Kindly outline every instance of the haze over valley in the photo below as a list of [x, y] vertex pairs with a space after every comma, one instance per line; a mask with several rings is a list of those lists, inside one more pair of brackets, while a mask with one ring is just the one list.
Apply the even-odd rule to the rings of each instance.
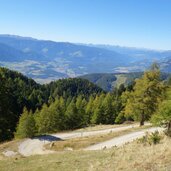
[[51, 81], [56, 80], [61, 78], [76, 77], [88, 74], [97, 73], [120, 73], [139, 72], [143, 71], [148, 68], [154, 61], [159, 63], [162, 71], [167, 72], [171, 72], [171, 62], [170, 64], [171, 56], [171, 51], [162, 51], [143, 49], [125, 47], [106, 45], [81, 44], [77, 44], [65, 42], [59, 42], [40, 40], [32, 38], [27, 37], [23, 37], [11, 35], [0, 35], [0, 65], [20, 72], [35, 80], [40, 83], [48, 83]]

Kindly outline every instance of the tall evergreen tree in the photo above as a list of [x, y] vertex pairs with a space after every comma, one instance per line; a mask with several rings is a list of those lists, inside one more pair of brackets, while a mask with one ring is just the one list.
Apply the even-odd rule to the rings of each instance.
[[112, 102], [113, 101], [112, 97], [110, 93], [108, 93], [102, 102], [103, 113], [103, 117], [102, 122], [104, 124], [113, 124], [114, 122], [114, 118], [115, 118], [114, 114], [114, 110]]
[[80, 96], [77, 97], [76, 102], [77, 111], [80, 118], [80, 126], [85, 126], [86, 124], [85, 107], [87, 103], [86, 102], [84, 98], [80, 95]]
[[76, 104], [74, 99], [73, 99], [68, 106], [65, 113], [66, 119], [66, 123], [67, 129], [75, 129], [80, 127], [81, 125], [82, 117], [81, 119], [77, 109]]
[[91, 123], [95, 124], [99, 124], [104, 122], [105, 118], [104, 117], [104, 112], [103, 108], [102, 103], [105, 97], [105, 94], [101, 94], [100, 96], [96, 96], [95, 100], [94, 101], [94, 105], [93, 103], [94, 109], [93, 114], [91, 119]]
[[167, 127], [166, 132], [170, 137], [171, 135], [171, 88], [170, 86], [167, 90], [166, 95], [166, 99], [160, 104], [158, 109], [155, 114], [155, 116], [154, 114], [151, 120], [153, 123], [159, 126], [164, 126], [166, 129]]
[[127, 115], [131, 115], [135, 118], [133, 119], [140, 121], [140, 125], [144, 125], [144, 121], [150, 118], [151, 116], [156, 110], [160, 101], [162, 100], [163, 96], [164, 87], [161, 81], [160, 80], [160, 71], [157, 66], [158, 65], [153, 65], [151, 69], [151, 70], [145, 72], [142, 78], [136, 80], [135, 82], [136, 82], [132, 92], [130, 94], [129, 92], [129, 97], [126, 104], [125, 109], [125, 114]]
[[36, 117], [35, 115], [36, 123], [36, 127], [38, 128], [38, 132], [39, 134], [43, 134], [47, 133], [54, 132], [57, 130], [56, 127], [56, 123], [57, 123], [56, 119], [57, 119], [55, 112], [54, 113], [53, 108], [48, 108], [48, 107], [45, 103], [39, 113], [38, 112]]
[[32, 112], [28, 112], [28, 111], [25, 107], [23, 111], [23, 112], [19, 120], [19, 123], [18, 123], [15, 135], [16, 138], [22, 138], [33, 137], [35, 135], [36, 131], [35, 121], [33, 116]]
[[86, 106], [85, 113], [86, 111], [85, 119], [87, 124], [91, 124], [90, 123], [93, 113], [93, 106], [94, 108], [93, 104], [94, 98], [93, 96], [90, 96], [89, 100]]

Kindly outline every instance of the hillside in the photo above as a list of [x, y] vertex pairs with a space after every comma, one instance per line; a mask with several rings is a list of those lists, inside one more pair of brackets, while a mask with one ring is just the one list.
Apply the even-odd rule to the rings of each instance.
[[171, 55], [171, 51], [167, 50], [163, 51], [157, 50], [148, 49], [144, 48], [128, 47], [120, 46], [111, 45], [99, 44], [100, 45], [92, 44], [85, 44], [88, 46], [93, 47], [97, 47], [106, 49], [117, 52], [118, 53], [125, 54], [129, 54], [131, 56], [140, 60], [150, 60], [148, 61], [160, 60]]
[[88, 80], [102, 88], [107, 91], [111, 91], [115, 88], [113, 87], [118, 87], [122, 84], [124, 84], [126, 86], [133, 82], [135, 79], [141, 77], [143, 73], [142, 72], [139, 72], [135, 73], [121, 73], [113, 74], [111, 73], [107, 74], [109, 73], [99, 74], [90, 74], [82, 76], [79, 78], [83, 78]]
[[[124, 84], [126, 86], [132, 83], [136, 78], [140, 78], [143, 74], [143, 72], [133, 72], [131, 73], [103, 73], [89, 74], [81, 76], [79, 77], [85, 79], [86, 79], [102, 88], [103, 90], [108, 91], [112, 91], [116, 86], [117, 88], [122, 84]], [[171, 74], [167, 73], [161, 73], [161, 79], [163, 80], [167, 80], [171, 75]]]
[[[38, 81], [39, 82], [44, 83], [61, 78], [72, 77], [88, 73], [103, 72], [112, 72], [114, 67], [127, 64], [135, 60], [130, 56], [125, 54], [121, 54], [114, 51], [109, 50], [102, 48], [94, 47], [90, 47], [83, 45], [79, 45], [71, 43], [65, 42], [59, 42], [39, 40], [31, 38], [8, 35], [0, 35], [0, 53], [0, 65], [8, 67], [18, 71]], [[3, 55], [5, 52], [5, 56]]]
[[[48, 170], [52, 171], [57, 170], [63, 170], [67, 171], [74, 170], [81, 170], [79, 171], [91, 170], [95, 171], [100, 169], [101, 171], [110, 170], [114, 168], [118, 171], [123, 171], [121, 170], [130, 171], [144, 170], [142, 171], [155, 170], [159, 171], [164, 170], [170, 171], [171, 157], [170, 159], [171, 151], [170, 145], [171, 141], [170, 138], [164, 137], [159, 144], [153, 145], [146, 144], [139, 141], [135, 141], [131, 143], [126, 144], [121, 147], [113, 147], [110, 149], [106, 149], [93, 151], [79, 150], [74, 150], [72, 151], [66, 150], [51, 154], [41, 155], [35, 155], [24, 157], [18, 154], [14, 156], [10, 157], [4, 157], [3, 153], [5, 149], [15, 150], [17, 151], [18, 147], [16, 144], [22, 143], [13, 141], [6, 143], [0, 145], [0, 168], [4, 171], [16, 171], [21, 170], [25, 171], [34, 170], [40, 170], [44, 171]], [[93, 140], [99, 138], [96, 136], [89, 136], [87, 137], [77, 138], [69, 140], [59, 141], [59, 140], [54, 142], [59, 144], [67, 142], [65, 148], [66, 148], [68, 142], [76, 142], [76, 147], [78, 147], [85, 144], [80, 144], [81, 141], [86, 142], [91, 144]], [[99, 137], [103, 138], [103, 142], [108, 135], [99, 135]], [[45, 147], [50, 149], [50, 143]], [[115, 137], [119, 138], [119, 135], [115, 135]], [[112, 133], [109, 133], [108, 136], [112, 135]], [[117, 133], [121, 135], [121, 132]]]
[[15, 130], [16, 125], [24, 107], [25, 107], [29, 110], [35, 111], [36, 109], [40, 109], [45, 102], [47, 104], [49, 99], [53, 100], [54, 99], [61, 96], [64, 96], [64, 98], [75, 97], [82, 94], [85, 98], [93, 94], [97, 94], [104, 91], [92, 83], [86, 80], [77, 78], [65, 79], [56, 81], [46, 85], [42, 85], [38, 84], [33, 80], [25, 76], [20, 73], [4, 68], [0, 68], [0, 100], [0, 141], [7, 139], [11, 139]]

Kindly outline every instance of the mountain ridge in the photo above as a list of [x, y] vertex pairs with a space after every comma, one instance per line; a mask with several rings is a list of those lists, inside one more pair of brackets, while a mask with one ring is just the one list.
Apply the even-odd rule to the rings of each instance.
[[40, 40], [28, 37], [24, 37], [15, 35], [4, 35], [0, 34], [0, 66], [4, 66], [14, 70], [16, 70], [32, 78], [40, 83], [48, 83], [54, 80], [62, 78], [73, 77], [77, 77], [83, 75], [95, 73], [118, 73], [141, 72], [150, 67], [151, 63], [155, 61], [161, 63], [161, 67], [162, 71], [166, 71], [171, 72], [171, 65], [169, 61], [171, 58], [171, 51], [157, 51], [145, 49], [133, 48], [117, 46], [105, 45], [88, 45], [78, 44], [67, 42], [58, 42], [47, 40]]

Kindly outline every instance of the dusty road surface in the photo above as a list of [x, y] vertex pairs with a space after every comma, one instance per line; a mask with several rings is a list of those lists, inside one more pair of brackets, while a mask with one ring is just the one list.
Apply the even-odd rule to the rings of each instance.
[[125, 126], [121, 126], [113, 128], [101, 130], [93, 131], [85, 131], [77, 132], [75, 131], [67, 133], [61, 133], [49, 135], [44, 136], [36, 137], [32, 139], [27, 139], [22, 142], [19, 146], [18, 148], [18, 152], [24, 156], [28, 156], [38, 154], [43, 154], [52, 153], [55, 151], [46, 150], [44, 147], [44, 145], [49, 143], [53, 141], [70, 139], [73, 138], [83, 137], [97, 135], [102, 134], [106, 134], [112, 132], [116, 132], [125, 130], [137, 127], [140, 125], [136, 124], [133, 124], [131, 125]]
[[155, 128], [143, 129], [145, 130], [138, 131], [131, 133], [129, 133], [129, 134], [114, 138], [110, 140], [100, 143], [90, 146], [84, 149], [85, 150], [100, 150], [113, 147], [116, 146], [121, 146], [129, 142], [131, 142], [137, 139], [138, 138], [140, 138], [144, 136], [147, 132], [150, 133], [157, 131], [159, 131], [159, 132], [163, 130], [162, 128], [156, 127]]
[[[54, 153], [54, 151], [51, 151], [44, 148], [44, 144], [45, 145], [51, 142], [59, 140], [64, 140], [74, 138], [90, 136], [102, 134], [106, 134], [112, 132], [116, 132], [125, 130], [137, 127], [140, 125], [136, 124], [133, 124], [131, 125], [125, 126], [121, 126], [113, 128], [103, 130], [91, 131], [85, 131], [77, 132], [75, 131], [67, 133], [61, 133], [48, 135], [32, 138], [34, 139], [27, 139], [25, 140], [21, 143], [20, 144], [18, 148], [18, 152], [24, 156], [28, 156], [38, 154], [43, 154]], [[96, 148], [100, 149], [103, 148], [103, 145], [97, 145], [97, 147], [91, 147], [87, 148], [87, 150], [96, 149]], [[109, 141], [109, 145], [107, 145], [107, 147], [114, 146], [112, 145], [113, 141], [111, 141], [111, 146]], [[150, 124], [145, 124], [148, 125]], [[105, 144], [104, 146], [106, 146]], [[121, 142], [122, 144], [122, 141]]]

